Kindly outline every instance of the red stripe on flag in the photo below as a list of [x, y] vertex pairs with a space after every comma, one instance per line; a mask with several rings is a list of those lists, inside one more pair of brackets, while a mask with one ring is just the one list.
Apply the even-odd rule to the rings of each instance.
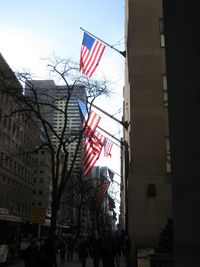
[[96, 114], [93, 110], [90, 110], [88, 114], [88, 116], [83, 122], [83, 127], [84, 129], [86, 123], [87, 125], [84, 132], [85, 132], [86, 136], [90, 136], [91, 134], [95, 132], [96, 129], [101, 118], [100, 116]]
[[105, 137], [99, 133], [98, 132], [94, 132], [96, 133], [94, 134], [88, 138], [86, 138], [84, 143], [83, 162], [83, 166], [82, 168], [83, 172], [86, 176], [90, 173], [92, 168], [98, 159], [101, 153], [104, 141], [105, 141]]
[[106, 140], [104, 144], [104, 155], [105, 157], [109, 157], [110, 156], [111, 158], [111, 152], [113, 144], [112, 142], [107, 139]]
[[97, 40], [85, 33], [84, 34], [83, 42], [81, 47], [80, 64], [80, 72], [83, 73], [89, 77], [91, 77], [96, 69], [98, 65], [103, 53], [105, 49], [105, 45], [101, 43], [101, 42]]

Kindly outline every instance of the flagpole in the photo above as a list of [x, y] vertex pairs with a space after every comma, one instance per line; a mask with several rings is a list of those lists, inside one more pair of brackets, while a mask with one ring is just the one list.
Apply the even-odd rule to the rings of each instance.
[[121, 178], [122, 176], [116, 172], [112, 170], [109, 168], [113, 173], [117, 175]]
[[[107, 134], [118, 142], [122, 145], [124, 145], [124, 142], [118, 139], [113, 135], [112, 135], [108, 132], [99, 126], [96, 127], [98, 128]], [[119, 146], [120, 148], [120, 146], [115, 143], [115, 145]]]
[[[103, 110], [92, 103], [88, 101], [89, 105], [90, 104], [97, 109], [112, 119], [119, 123], [127, 130], [129, 125], [128, 121], [121, 121], [116, 118], [112, 115], [111, 115], [104, 110]], [[79, 96], [78, 97], [86, 103], [87, 101], [83, 98]]]
[[97, 39], [103, 43], [107, 46], [119, 53], [124, 57], [126, 58], [126, 51], [121, 51], [117, 49], [113, 46], [104, 41], [96, 36], [87, 31], [81, 27], [80, 28], [80, 29], [92, 36], [96, 39]]

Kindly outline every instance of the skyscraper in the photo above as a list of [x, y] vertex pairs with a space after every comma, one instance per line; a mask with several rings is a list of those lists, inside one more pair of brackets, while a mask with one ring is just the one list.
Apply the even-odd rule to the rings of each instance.
[[[82, 122], [77, 102], [78, 97], [85, 98], [85, 93], [84, 86], [77, 86], [74, 88], [68, 104], [66, 106], [66, 102], [68, 97], [68, 91], [67, 86], [63, 85], [59, 85], [57, 86], [53, 80], [32, 80], [30, 81], [34, 88], [38, 93], [39, 98], [45, 103], [47, 103], [50, 105], [43, 105], [43, 115], [45, 119], [52, 127], [54, 131], [49, 130], [52, 143], [55, 146], [57, 146], [62, 135], [64, 134], [62, 138], [69, 141], [66, 144], [66, 149], [68, 150], [70, 159], [69, 162], [73, 159], [73, 153], [75, 149], [77, 142], [71, 142], [70, 140], [80, 133], [79, 132], [82, 128]], [[80, 169], [81, 163], [81, 159], [82, 151], [81, 148], [76, 159], [76, 167]], [[66, 124], [66, 128], [64, 133], [62, 133], [65, 122]], [[27, 91], [28, 94], [33, 93], [28, 90]]]
[[[72, 161], [75, 159], [75, 161], [72, 173], [69, 178], [67, 185], [62, 196], [61, 205], [61, 213], [59, 213], [58, 220], [67, 223], [69, 220], [74, 221], [74, 217], [76, 217], [76, 213], [74, 205], [74, 185], [78, 176], [80, 175], [82, 160], [82, 140], [75, 157], [77, 145], [79, 141], [79, 137], [82, 130], [82, 120], [77, 101], [78, 98], [85, 98], [85, 90], [84, 86], [77, 86], [73, 87], [73, 90], [65, 85], [59, 85], [57, 86], [53, 80], [31, 80], [26, 87], [26, 93], [34, 99], [34, 92], [37, 92], [38, 98], [38, 102], [40, 103], [42, 115], [46, 123], [50, 139], [53, 146], [57, 147], [61, 145], [65, 159], [67, 154], [67, 170], [70, 169]], [[62, 154], [61, 156], [61, 163], [62, 161]], [[34, 90], [31, 90], [32, 86]]]

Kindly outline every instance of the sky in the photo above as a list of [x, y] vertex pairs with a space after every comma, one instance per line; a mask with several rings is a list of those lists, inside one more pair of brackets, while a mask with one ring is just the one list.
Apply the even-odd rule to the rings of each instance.
[[[83, 31], [79, 28], [81, 27], [96, 36], [113, 46], [120, 51], [124, 51], [124, 0], [47, 0], [1, 0], [0, 7], [1, 11], [0, 22], [0, 52], [3, 56], [13, 71], [28, 71], [32, 74], [34, 79], [48, 79], [47, 72], [47, 62], [45, 59], [49, 58], [54, 54], [61, 58], [69, 58], [78, 63], [80, 56], [80, 51], [83, 35]], [[94, 103], [99, 107], [120, 120], [122, 115], [124, 75], [124, 68], [125, 60], [122, 55], [107, 46], [99, 65], [92, 78], [97, 79], [108, 79], [110, 83], [111, 96], [107, 97], [102, 97]], [[95, 165], [106, 166], [120, 175], [120, 154], [119, 143], [114, 140], [105, 134], [105, 136], [119, 145], [113, 145], [111, 158], [104, 158], [102, 155]], [[97, 110], [96, 111], [101, 117], [100, 126], [118, 139], [122, 136], [122, 126], [101, 112]], [[117, 184], [113, 187], [113, 191], [118, 191]], [[115, 175], [114, 180], [119, 181], [119, 176]]]

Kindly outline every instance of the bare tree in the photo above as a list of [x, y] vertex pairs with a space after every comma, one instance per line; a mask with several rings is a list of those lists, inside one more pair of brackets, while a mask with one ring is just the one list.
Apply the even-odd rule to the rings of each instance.
[[[50, 94], [47, 88], [41, 88], [32, 78], [29, 73], [16, 73], [18, 79], [24, 86], [23, 91], [17, 90], [17, 88], [11, 84], [6, 84], [6, 79], [10, 79], [9, 75], [4, 79], [5, 85], [3, 93], [9, 96], [15, 104], [12, 108], [7, 116], [12, 116], [18, 113], [25, 113], [27, 121], [31, 119], [37, 122], [41, 127], [43, 137], [35, 148], [25, 151], [21, 151], [21, 153], [32, 153], [45, 147], [48, 149], [51, 156], [51, 175], [52, 191], [51, 214], [51, 222], [50, 226], [49, 237], [53, 239], [55, 234], [58, 211], [60, 206], [60, 202], [68, 181], [77, 167], [77, 156], [82, 146], [84, 131], [82, 128], [73, 132], [69, 123], [69, 105], [71, 100], [76, 94], [76, 88], [78, 87], [85, 91], [85, 95], [86, 105], [91, 105], [98, 96], [108, 94], [108, 85], [107, 81], [90, 80], [85, 76], [80, 75], [77, 70], [77, 66], [69, 60], [61, 60], [54, 57], [49, 63], [48, 66], [51, 77], [56, 78], [59, 83], [63, 82], [66, 94]], [[59, 113], [63, 120], [62, 128], [59, 132], [53, 125], [51, 120], [48, 119], [46, 115], [49, 111], [50, 114]], [[64, 105], [62, 108], [56, 104], [60, 101], [64, 101]]]

